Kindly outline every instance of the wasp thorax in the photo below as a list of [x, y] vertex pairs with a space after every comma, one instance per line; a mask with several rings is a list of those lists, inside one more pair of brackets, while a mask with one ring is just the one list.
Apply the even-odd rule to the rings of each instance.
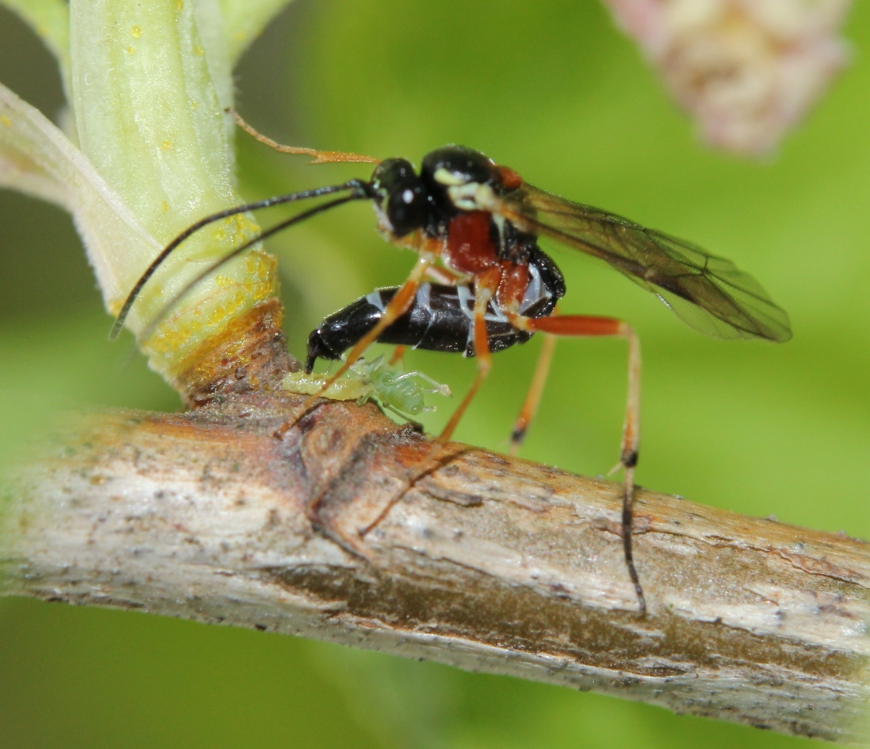
[[421, 179], [416, 173], [412, 164], [404, 159], [387, 159], [376, 168], [372, 178], [372, 188], [376, 195], [375, 199], [382, 213], [387, 220], [394, 235], [401, 237], [426, 225], [428, 214], [427, 197]]
[[481, 152], [463, 146], [451, 145], [435, 150], [426, 155], [422, 163], [421, 174], [424, 180], [433, 181], [446, 187], [455, 187], [473, 183], [484, 184], [493, 182], [497, 176], [495, 163]]

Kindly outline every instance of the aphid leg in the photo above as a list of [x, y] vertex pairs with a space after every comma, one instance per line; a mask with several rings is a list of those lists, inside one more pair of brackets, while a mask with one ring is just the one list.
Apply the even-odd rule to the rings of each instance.
[[555, 336], [588, 337], [599, 337], [604, 336], [625, 338], [628, 343], [628, 391], [620, 461], [617, 466], [625, 469], [622, 514], [622, 535], [625, 561], [631, 579], [634, 584], [641, 614], [646, 614], [646, 602], [633, 559], [632, 536], [634, 489], [634, 473], [638, 460], [640, 396], [640, 373], [641, 363], [639, 339], [633, 329], [625, 322], [612, 318], [585, 316], [557, 316], [545, 318], [528, 318], [518, 315], [509, 315], [510, 322], [519, 329], [549, 333]]
[[360, 359], [369, 345], [374, 342], [383, 331], [411, 307], [421, 279], [435, 258], [427, 253], [420, 257], [406, 280], [392, 298], [375, 326], [353, 346], [338, 369], [327, 378], [317, 393], [312, 395], [303, 403], [298, 415], [283, 425], [274, 433], [279, 440], [311, 407], [319, 397], [355, 363]]
[[514, 456], [522, 445], [530, 425], [536, 414], [545, 386], [557, 340], [556, 336], [549, 334], [544, 334], [544, 339], [529, 390], [511, 434], [509, 450], [509, 455]]
[[[413, 371], [399, 375], [395, 378], [395, 382], [401, 382], [410, 379], [422, 380], [430, 386], [429, 388], [421, 388], [422, 392], [427, 392], [433, 394], [439, 394], [443, 396], [448, 397], [452, 395], [449, 386], [438, 382], [424, 373], [417, 371]], [[435, 407], [428, 407], [423, 410], [435, 410]]]
[[382, 404], [381, 406], [383, 410], [391, 412], [400, 419], [416, 433], [422, 435], [424, 434], [424, 425], [421, 423], [411, 418], [406, 414], [391, 405], [386, 405]]
[[442, 431], [434, 442], [434, 447], [408, 477], [405, 488], [388, 502], [375, 519], [359, 531], [361, 537], [367, 535], [389, 512], [404, 496], [417, 480], [435, 466], [444, 446], [448, 442], [459, 422], [489, 373], [491, 368], [491, 356], [488, 340], [485, 316], [489, 304], [498, 286], [501, 276], [501, 268], [494, 268], [479, 275], [476, 280], [475, 289], [475, 302], [473, 314], [473, 337], [475, 354], [477, 361], [477, 373], [474, 382]]
[[258, 131], [248, 123], [232, 108], [225, 109], [234, 119], [239, 126], [258, 141], [279, 152], [294, 155], [307, 155], [312, 157], [312, 164], [349, 162], [356, 163], [373, 163], [378, 164], [381, 160], [373, 157], [352, 153], [329, 151], [320, 151], [309, 148], [289, 146], [280, 144]]

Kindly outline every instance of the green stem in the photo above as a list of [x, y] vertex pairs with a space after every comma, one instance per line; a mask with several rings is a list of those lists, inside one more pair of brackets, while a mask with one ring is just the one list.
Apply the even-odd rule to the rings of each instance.
[[[235, 164], [231, 141], [233, 128], [223, 110], [232, 103], [232, 78], [220, 9], [216, 0], [152, 0], [144, 4], [118, 0], [70, 0], [72, 103], [81, 148], [159, 244], [165, 244], [200, 217], [240, 202], [235, 190]], [[177, 372], [206, 339], [224, 330], [229, 323], [277, 291], [274, 260], [258, 248], [223, 267], [220, 273], [198, 285], [146, 341], [140, 341], [154, 368], [168, 377]], [[250, 217], [242, 216], [223, 221], [191, 238], [171, 256], [144, 291], [129, 317], [128, 326], [136, 334], [195, 276], [259, 229]], [[130, 289], [153, 258], [131, 254], [123, 258], [126, 277], [120, 287]], [[123, 299], [106, 299], [110, 310], [116, 313]]]

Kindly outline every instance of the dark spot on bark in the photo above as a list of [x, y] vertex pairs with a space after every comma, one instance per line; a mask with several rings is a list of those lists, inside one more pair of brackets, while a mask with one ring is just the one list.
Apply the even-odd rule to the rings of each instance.
[[334, 452], [340, 451], [344, 444], [344, 433], [340, 430], [335, 430], [330, 434], [329, 439], [328, 450]]

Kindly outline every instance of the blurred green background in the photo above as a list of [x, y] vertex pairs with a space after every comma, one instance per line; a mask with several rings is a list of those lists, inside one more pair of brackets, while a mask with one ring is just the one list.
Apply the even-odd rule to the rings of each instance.
[[[248, 52], [238, 72], [238, 108], [255, 126], [283, 142], [413, 159], [448, 141], [470, 145], [515, 168], [535, 185], [694, 240], [752, 273], [791, 315], [796, 337], [786, 345], [712, 340], [695, 332], [623, 277], [571, 251], [551, 248], [570, 285], [564, 310], [625, 317], [640, 331], [644, 356], [642, 448], [638, 479], [645, 486], [736, 511], [870, 538], [866, 480], [870, 440], [867, 376], [870, 371], [870, 82], [870, 5], [858, 3], [845, 32], [854, 44], [854, 62], [778, 153], [761, 164], [714, 152], [699, 144], [690, 122], [672, 106], [655, 76], [597, 2], [492, 0], [409, 3], [398, 0], [297, 0]], [[110, 611], [0, 599], [0, 748], [37, 747], [639, 747], [788, 747], [808, 742], [611, 699], [285, 637]], [[92, 405], [177, 410], [178, 397], [144, 366], [129, 337], [114, 345], [107, 343], [108, 319], [69, 217], [53, 207], [0, 191], [0, 445], [7, 460], [24, 435], [60, 409]], [[318, 219], [271, 245], [280, 256], [292, 352], [302, 355], [306, 333], [326, 314], [379, 285], [399, 284], [414, 259], [378, 239], [370, 208], [359, 204]], [[568, 341], [560, 344], [548, 390], [523, 455], [581, 473], [600, 474], [617, 460], [624, 403], [625, 347], [616, 341]], [[497, 355], [492, 376], [456, 436], [464, 441], [502, 450], [532, 371], [539, 342]], [[0, 80], [53, 117], [63, 104], [56, 70], [47, 52], [14, 17], [0, 11]], [[243, 195], [251, 199], [368, 174], [365, 168], [305, 165], [239, 137]], [[412, 352], [407, 361], [461, 393], [473, 375], [474, 363], [450, 356]], [[427, 423], [434, 431], [449, 413], [444, 403]]]

